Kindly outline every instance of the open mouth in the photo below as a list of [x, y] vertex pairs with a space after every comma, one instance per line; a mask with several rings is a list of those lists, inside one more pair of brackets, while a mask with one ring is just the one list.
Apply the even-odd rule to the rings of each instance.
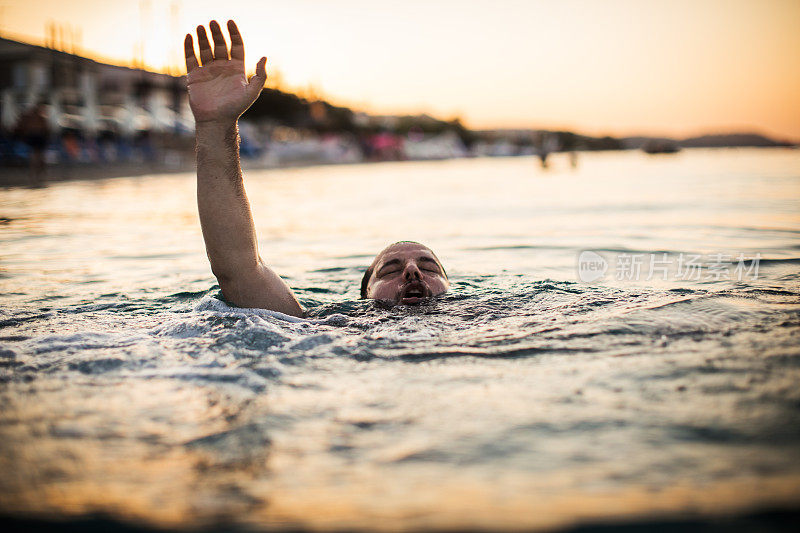
[[406, 305], [415, 305], [420, 303], [428, 294], [427, 288], [420, 282], [413, 282], [403, 287], [401, 292], [400, 303]]

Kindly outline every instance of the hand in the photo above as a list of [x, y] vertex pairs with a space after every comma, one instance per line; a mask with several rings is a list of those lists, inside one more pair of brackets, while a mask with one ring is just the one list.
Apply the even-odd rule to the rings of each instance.
[[184, 44], [187, 73], [187, 84], [190, 106], [194, 115], [196, 123], [207, 122], [234, 122], [257, 98], [266, 81], [266, 56], [260, 59], [256, 67], [256, 74], [247, 80], [244, 70], [244, 48], [242, 38], [234, 22], [230, 19], [227, 24], [230, 35], [231, 45], [229, 58], [227, 46], [219, 24], [212, 20], [209, 25], [214, 43], [213, 53], [205, 29], [202, 25], [197, 27], [198, 43], [202, 67], [196, 58], [191, 34], [187, 34]]

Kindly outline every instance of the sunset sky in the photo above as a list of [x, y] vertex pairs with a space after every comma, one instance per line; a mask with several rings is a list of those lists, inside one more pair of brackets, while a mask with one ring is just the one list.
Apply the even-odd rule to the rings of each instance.
[[800, 0], [529, 0], [461, 1], [263, 0], [145, 0], [139, 1], [75, 0], [0, 0], [0, 35], [43, 45], [48, 23], [53, 21], [81, 32], [82, 54], [122, 64], [131, 64], [144, 37], [143, 57], [146, 65], [156, 70], [183, 69], [181, 47], [185, 33], [211, 19], [236, 19], [245, 40], [250, 69], [261, 54], [269, 57], [268, 71], [279, 74], [289, 88], [313, 88], [333, 102], [377, 113], [430, 113], [442, 118], [460, 117], [473, 128], [508, 127], [568, 128], [592, 134], [662, 134], [684, 136], [710, 132], [755, 131], [800, 142]]

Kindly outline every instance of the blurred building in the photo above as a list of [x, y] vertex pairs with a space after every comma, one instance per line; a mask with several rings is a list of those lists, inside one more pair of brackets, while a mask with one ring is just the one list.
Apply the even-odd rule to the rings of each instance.
[[51, 129], [54, 133], [72, 131], [86, 138], [110, 136], [126, 139], [153, 133], [168, 132], [189, 135], [193, 134], [194, 124], [188, 104], [184, 78], [102, 63], [70, 53], [7, 39], [0, 38], [0, 125], [5, 132], [12, 131], [19, 117], [24, 110], [38, 102], [46, 103]]

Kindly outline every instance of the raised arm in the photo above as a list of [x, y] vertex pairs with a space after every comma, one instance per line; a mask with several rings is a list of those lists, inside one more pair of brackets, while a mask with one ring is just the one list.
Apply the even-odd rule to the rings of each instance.
[[196, 123], [197, 149], [197, 192], [200, 221], [211, 268], [226, 299], [235, 306], [263, 308], [302, 317], [302, 309], [292, 291], [278, 275], [265, 265], [259, 254], [255, 229], [242, 178], [239, 156], [238, 118], [257, 98], [266, 81], [265, 56], [257, 63], [256, 74], [248, 80], [245, 76], [243, 40], [234, 22], [228, 21], [231, 43], [230, 54], [220, 27], [215, 20], [209, 24], [214, 44], [213, 51], [204, 27], [198, 25], [197, 34], [201, 65], [196, 56], [191, 33], [186, 36], [185, 47], [189, 101]]

